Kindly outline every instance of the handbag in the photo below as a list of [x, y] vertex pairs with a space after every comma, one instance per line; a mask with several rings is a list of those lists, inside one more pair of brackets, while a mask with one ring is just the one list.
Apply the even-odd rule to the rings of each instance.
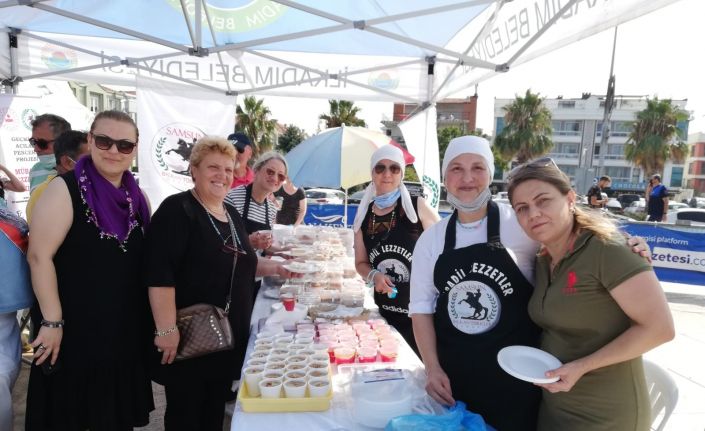
[[[234, 276], [238, 253], [234, 252], [233, 263], [230, 282], [230, 289], [226, 299], [225, 309], [206, 303], [200, 303], [185, 307], [177, 310], [176, 326], [178, 327], [180, 338], [175, 361], [179, 361], [194, 358], [221, 351], [234, 349], [234, 339], [228, 316], [234, 281]], [[236, 238], [234, 226], [229, 215], [228, 217], [232, 238]]]

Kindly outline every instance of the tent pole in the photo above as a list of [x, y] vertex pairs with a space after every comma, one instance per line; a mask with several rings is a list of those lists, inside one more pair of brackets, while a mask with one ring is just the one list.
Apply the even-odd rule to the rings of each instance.
[[[467, 49], [464, 51], [463, 55], [467, 55], [481, 38], [489, 31], [496, 21], [498, 14], [505, 2], [501, 1], [495, 9], [489, 19], [485, 23], [480, 31], [469, 45]], [[430, 102], [435, 102], [439, 94], [449, 81], [461, 64], [461, 61], [457, 61], [451, 71], [446, 76], [442, 82], [429, 99]]]
[[182, 10], [187, 28], [194, 48], [197, 46], [195, 36], [194, 38], [194, 33], [188, 16], [187, 7], [185, 0], [180, 0]]
[[176, 43], [122, 27], [74, 13], [51, 6], [35, 3], [31, 7], [81, 22], [86, 23], [120, 33], [168, 47], [186, 53], [190, 52], [189, 51], [188, 47]]
[[[197, 5], [202, 5], [205, 13], [208, 27], [213, 41], [213, 45], [216, 46], [217, 42], [216, 36], [213, 28], [209, 12], [204, 0], [202, 3], [197, 1]], [[219, 62], [220, 66], [223, 72], [224, 76], [228, 75], [226, 67], [223, 61], [222, 55], [220, 52], [216, 52]], [[225, 81], [227, 88], [228, 93], [232, 93], [232, 89], [228, 78]], [[200, 36], [199, 38], [199, 48], [200, 46]], [[249, 74], [247, 78], [249, 81]], [[242, 69], [245, 70], [245, 68]]]
[[347, 228], [347, 224], [348, 206], [348, 189], [346, 188], [344, 189], [345, 195], [344, 207], [343, 226], [345, 228]]
[[604, 110], [604, 116], [602, 125], [599, 156], [598, 169], [596, 173], [598, 177], [603, 175], [604, 162], [607, 151], [607, 146], [610, 135], [610, 121], [614, 105], [615, 91], [615, 82], [614, 67], [616, 48], [618, 26], [615, 26], [610, 71], [610, 75], [608, 79], [608, 86]]
[[10, 70], [10, 75], [9, 80], [3, 81], [3, 85], [9, 84], [12, 94], [18, 94], [18, 81], [19, 77], [17, 76], [18, 68], [17, 59], [18, 39], [18, 35], [20, 31], [16, 29], [12, 29], [8, 34], [9, 48]]
[[544, 33], [559, 19], [569, 10], [570, 10], [577, 0], [569, 0], [562, 8], [553, 15], [549, 21], [530, 38], [503, 66], [507, 68], [537, 40]]
[[343, 31], [352, 28], [352, 26], [347, 24], [338, 24], [332, 26], [292, 33], [247, 41], [238, 43], [216, 46], [208, 49], [210, 53], [234, 50], [242, 50], [246, 48], [278, 42], [298, 39], [325, 34]]

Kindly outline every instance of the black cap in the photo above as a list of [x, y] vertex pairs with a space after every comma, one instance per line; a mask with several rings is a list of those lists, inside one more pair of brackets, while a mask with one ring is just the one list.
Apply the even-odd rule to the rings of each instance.
[[250, 140], [247, 135], [241, 132], [236, 132], [229, 135], [227, 139], [233, 144], [239, 153], [243, 153], [246, 146], [252, 147]]

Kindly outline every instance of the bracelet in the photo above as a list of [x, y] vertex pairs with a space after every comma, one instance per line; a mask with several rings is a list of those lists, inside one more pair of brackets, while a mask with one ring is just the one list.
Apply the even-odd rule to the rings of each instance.
[[154, 334], [155, 336], [160, 337], [165, 336], [174, 332], [178, 329], [176, 325], [173, 326], [165, 330], [161, 331], [155, 329]]
[[63, 319], [56, 321], [48, 321], [42, 318], [41, 325], [42, 326], [50, 328], [63, 328], [65, 323]]
[[373, 287], [374, 285], [374, 276], [378, 273], [380, 273], [380, 271], [374, 268], [373, 268], [368, 274], [366, 278], [366, 285], [369, 287]]

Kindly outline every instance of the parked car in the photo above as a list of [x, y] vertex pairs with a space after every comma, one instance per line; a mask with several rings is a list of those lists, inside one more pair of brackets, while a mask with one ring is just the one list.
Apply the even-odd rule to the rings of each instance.
[[603, 192], [601, 195], [602, 199], [608, 199], [607, 204], [606, 202], [605, 208], [610, 211], [617, 212], [622, 212], [622, 206], [620, 202], [615, 198], [608, 198], [607, 194]]
[[646, 202], [644, 198], [639, 198], [639, 200], [635, 201], [632, 202], [629, 206], [624, 209], [624, 213], [627, 214], [642, 214], [646, 212]]
[[687, 204], [682, 203], [678, 202], [669, 202], [668, 208], [668, 212], [676, 211], [683, 208], [689, 208], [691, 207]]
[[666, 220], [668, 223], [683, 224], [698, 226], [705, 226], [705, 208], [691, 208], [687, 207], [678, 209], [667, 214]]
[[307, 205], [316, 204], [344, 204], [345, 200], [345, 193], [339, 190], [323, 188], [312, 188], [305, 191], [305, 195], [307, 199]]
[[632, 202], [637, 201], [642, 198], [641, 197], [641, 196], [637, 194], [622, 194], [617, 197], [618, 202], [619, 201], [623, 208], [627, 208]]

